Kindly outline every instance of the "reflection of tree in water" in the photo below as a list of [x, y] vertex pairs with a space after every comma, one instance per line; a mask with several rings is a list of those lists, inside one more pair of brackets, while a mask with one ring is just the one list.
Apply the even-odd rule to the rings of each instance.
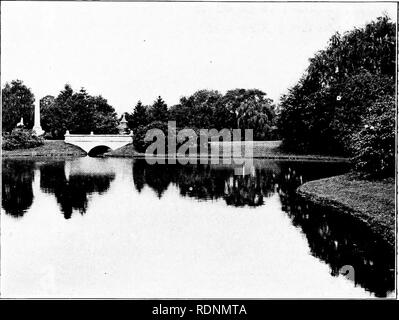
[[66, 178], [64, 169], [65, 163], [63, 162], [54, 162], [52, 163], [45, 164], [40, 167], [40, 186], [43, 191], [54, 194], [66, 219], [70, 218], [74, 210], [78, 210], [82, 215], [86, 212], [88, 205], [88, 195], [95, 192], [100, 194], [108, 190], [111, 182], [114, 178], [113, 174], [98, 175], [82, 174], [76, 174], [70, 175], [69, 179]]
[[[265, 199], [281, 189], [279, 184], [292, 185], [290, 191], [294, 196], [296, 187], [307, 179], [298, 174], [295, 169], [291, 168], [292, 163], [280, 163], [277, 165], [273, 162], [266, 162], [265, 165], [255, 169], [254, 173], [250, 175], [235, 175], [233, 166], [193, 165], [186, 165], [174, 164], [162, 165], [158, 164], [150, 165], [143, 160], [138, 160], [134, 162], [133, 173], [134, 182], [136, 189], [140, 192], [146, 184], [157, 193], [160, 198], [171, 183], [178, 186], [181, 195], [203, 200], [223, 198], [228, 205], [239, 206], [258, 206], [263, 204]], [[315, 179], [323, 175], [323, 170], [315, 170], [313, 163], [306, 174], [311, 179]], [[302, 168], [299, 162], [299, 168]]]
[[146, 166], [144, 162], [145, 161], [134, 161], [134, 164], [132, 172], [133, 172], [133, 182], [136, 189], [139, 193], [141, 192], [145, 185], [145, 170]]
[[241, 206], [247, 205], [252, 206], [258, 206], [263, 204], [263, 199], [274, 193], [274, 176], [273, 171], [265, 169], [257, 170], [255, 175], [238, 176], [234, 175], [233, 168], [214, 167], [210, 165], [157, 165], [159, 164], [150, 165], [142, 161], [135, 161], [133, 171], [134, 182], [136, 189], [140, 192], [145, 184], [153, 189], [160, 198], [171, 183], [178, 185], [181, 196], [186, 196], [202, 200], [216, 199], [223, 198], [228, 205]]
[[33, 201], [33, 195], [32, 184], [34, 177], [34, 162], [27, 160], [3, 160], [2, 169], [2, 206], [6, 213], [16, 217], [20, 217], [24, 215], [27, 209], [29, 209]]
[[223, 197], [225, 193], [225, 181], [229, 178], [230, 174], [225, 170], [212, 170], [209, 165], [185, 166], [176, 166], [175, 167], [176, 174], [174, 176], [174, 182], [179, 188], [181, 196], [186, 196], [201, 200], [208, 200], [217, 199]]
[[144, 186], [147, 185], [156, 192], [157, 196], [161, 198], [163, 194], [167, 189], [172, 180], [171, 174], [172, 174], [171, 166], [167, 165], [153, 164], [155, 165], [149, 165], [143, 161], [135, 161], [134, 163], [133, 172], [134, 184], [136, 188], [140, 193]]
[[308, 171], [314, 174], [315, 168], [308, 167], [295, 172], [291, 169], [286, 168], [281, 176], [279, 193], [282, 203], [283, 209], [291, 219], [294, 225], [300, 227], [307, 239], [312, 255], [326, 262], [330, 267], [332, 276], [338, 276], [342, 267], [348, 265], [354, 267], [355, 283], [381, 297], [386, 296], [388, 292], [394, 290], [394, 276], [395, 256], [394, 252], [364, 225], [350, 216], [341, 214], [325, 207], [321, 207], [299, 198], [294, 191], [301, 184], [301, 180], [309, 176]]
[[246, 205], [251, 206], [258, 206], [263, 204], [264, 197], [266, 198], [275, 193], [275, 176], [271, 170], [255, 169], [255, 175], [236, 176], [232, 175], [226, 183], [225, 199], [227, 204], [230, 204], [236, 206], [242, 206]]

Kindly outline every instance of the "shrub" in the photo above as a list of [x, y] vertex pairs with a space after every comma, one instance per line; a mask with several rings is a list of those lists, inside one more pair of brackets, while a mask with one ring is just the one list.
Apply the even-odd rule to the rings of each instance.
[[57, 137], [55, 136], [53, 136], [53, 134], [49, 132], [45, 132], [47, 133], [44, 133], [42, 137], [46, 140], [57, 140]]
[[381, 178], [394, 175], [395, 169], [395, 99], [391, 96], [386, 96], [373, 104], [368, 108], [367, 113], [362, 119], [362, 128], [352, 136], [352, 151], [354, 155], [353, 160], [356, 169], [362, 172], [367, 176], [375, 178]]
[[44, 144], [44, 139], [33, 134], [32, 131], [33, 130], [21, 129], [18, 128], [13, 130], [10, 134], [3, 134], [2, 150], [26, 149], [40, 146]]
[[365, 118], [369, 115], [369, 111], [374, 103], [387, 96], [393, 96], [395, 92], [395, 81], [393, 77], [384, 75], [377, 75], [366, 72], [362, 72], [347, 79], [345, 83], [340, 86], [340, 90], [341, 100], [336, 103], [334, 110], [334, 117], [331, 126], [335, 142], [343, 147], [344, 153], [351, 155], [351, 138], [358, 130], [359, 126], [363, 124]]

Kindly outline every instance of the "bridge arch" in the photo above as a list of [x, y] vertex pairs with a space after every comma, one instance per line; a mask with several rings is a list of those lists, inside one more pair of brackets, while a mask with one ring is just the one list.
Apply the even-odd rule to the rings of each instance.
[[90, 150], [89, 149], [88, 155], [91, 156], [97, 156], [106, 152], [112, 151], [113, 150], [109, 147], [105, 145], [100, 145], [96, 146]]

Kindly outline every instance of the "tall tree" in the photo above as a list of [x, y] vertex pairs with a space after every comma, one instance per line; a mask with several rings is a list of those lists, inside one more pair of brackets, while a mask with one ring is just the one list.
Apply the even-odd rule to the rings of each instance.
[[92, 131], [94, 131], [94, 124], [93, 120], [94, 116], [94, 106], [90, 102], [90, 98], [85, 89], [81, 87], [81, 90], [73, 95], [72, 99], [71, 110], [71, 116], [69, 124], [69, 131], [76, 133], [88, 134]]
[[215, 109], [218, 102], [222, 96], [218, 91], [212, 90], [199, 90], [190, 96], [190, 102], [191, 106], [190, 113], [190, 119], [192, 119], [190, 125], [197, 128], [215, 128], [214, 113]]
[[254, 139], [259, 140], [268, 139], [271, 135], [271, 131], [275, 121], [275, 111], [272, 99], [267, 98], [265, 93], [257, 89], [234, 89], [227, 92], [223, 98], [223, 103], [235, 120], [235, 125], [231, 128], [248, 129], [252, 129], [254, 133]]
[[127, 119], [129, 128], [135, 131], [138, 127], [142, 126], [146, 126], [149, 122], [149, 117], [147, 107], [143, 105], [141, 101], [138, 101], [138, 102], [135, 107], [133, 113], [129, 114], [127, 114], [126, 119]]
[[167, 122], [169, 117], [167, 105], [160, 96], [159, 96], [152, 106], [149, 111], [149, 115], [151, 122], [157, 121], [166, 122]]
[[180, 99], [180, 103], [171, 107], [169, 111], [170, 119], [175, 120], [178, 127], [205, 128], [214, 128], [219, 129], [226, 128], [230, 128], [231, 119], [231, 115], [222, 103], [222, 96], [217, 90], [200, 90], [187, 97], [183, 97]]
[[55, 99], [54, 102], [42, 110], [41, 114], [43, 129], [48, 133], [54, 138], [61, 139], [69, 128], [71, 120], [72, 114], [72, 102], [74, 93], [70, 85], [66, 84], [63, 89]]
[[65, 88], [59, 94], [52, 104], [43, 109], [42, 114], [42, 118], [43, 128], [55, 138], [62, 138], [68, 129], [73, 133], [80, 133], [87, 134], [91, 132], [105, 134], [118, 133], [117, 126], [118, 123], [116, 113], [113, 107], [109, 105], [106, 99], [101, 96], [90, 96], [83, 88], [78, 92], [74, 92], [69, 85], [65, 85]]
[[12, 131], [23, 116], [25, 126], [28, 128], [33, 128], [33, 123], [34, 103], [35, 99], [33, 94], [29, 88], [23, 84], [22, 80], [14, 80], [10, 83], [6, 83], [2, 91], [2, 130], [8, 132]]
[[89, 99], [89, 103], [92, 107], [94, 111], [93, 114], [93, 131], [98, 134], [114, 134], [118, 133], [118, 127], [117, 129], [118, 123], [117, 114], [112, 106], [108, 104], [107, 100], [101, 96], [92, 97]]
[[169, 116], [170, 120], [175, 121], [176, 121], [176, 125], [179, 127], [189, 127], [191, 122], [193, 121], [193, 117], [192, 119], [190, 112], [191, 108], [191, 102], [188, 98], [184, 97], [183, 97], [181, 98], [180, 99], [180, 103], [173, 106], [169, 109]]
[[55, 102], [55, 97], [51, 95], [48, 95], [40, 99], [41, 120], [41, 125], [44, 131], [47, 132], [51, 132], [51, 128], [50, 124], [52, 119], [48, 117], [51, 116], [51, 111], [54, 106]]

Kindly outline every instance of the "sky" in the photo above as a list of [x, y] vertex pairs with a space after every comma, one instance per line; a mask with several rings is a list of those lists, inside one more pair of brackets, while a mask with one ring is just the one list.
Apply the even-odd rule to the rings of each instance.
[[293, 85], [298, 81], [308, 65], [308, 61], [317, 51], [325, 48], [330, 37], [337, 31], [342, 33], [355, 27], [361, 27], [386, 12], [396, 23], [396, 4], [391, 3], [180, 3], [87, 2], [1, 2], [1, 85], [15, 79], [21, 79], [31, 89], [37, 99], [49, 94], [56, 97], [67, 82], [76, 90], [84, 87], [90, 95], [103, 95], [119, 114], [131, 111], [139, 99], [145, 104], [152, 104], [159, 94], [169, 106], [178, 103], [180, 97], [189, 95], [200, 89], [215, 89], [222, 93], [235, 88], [256, 88], [263, 91], [276, 102]]

